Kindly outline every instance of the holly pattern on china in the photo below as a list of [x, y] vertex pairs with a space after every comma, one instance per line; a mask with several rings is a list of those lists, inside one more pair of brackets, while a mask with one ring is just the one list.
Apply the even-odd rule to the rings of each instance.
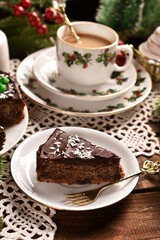
[[64, 62], [66, 63], [68, 67], [70, 67], [74, 64], [77, 65], [81, 65], [84, 67], [82, 68], [86, 68], [88, 67], [88, 63], [92, 62], [91, 61], [91, 58], [92, 54], [90, 53], [86, 53], [83, 55], [79, 53], [76, 51], [75, 50], [72, 54], [66, 53], [68, 52], [63, 52], [62, 56], [65, 58]]
[[110, 50], [107, 48], [104, 50], [105, 51], [98, 55], [98, 57], [96, 58], [96, 62], [100, 63], [103, 62], [104, 66], [107, 66], [109, 63], [114, 64], [116, 55], [116, 52], [112, 53], [108, 51]]

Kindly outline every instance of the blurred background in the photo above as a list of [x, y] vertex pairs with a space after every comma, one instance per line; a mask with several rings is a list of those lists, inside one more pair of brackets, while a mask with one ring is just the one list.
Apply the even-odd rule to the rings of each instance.
[[[88, 0], [66, 0], [66, 12], [71, 21], [77, 20], [90, 21], [95, 21], [109, 26], [116, 30], [122, 40], [126, 43], [131, 43], [137, 46], [149, 36], [160, 23], [160, 0]], [[9, 45], [10, 55], [11, 58], [18, 58], [22, 59], [31, 53], [42, 48], [52, 46], [50, 39], [51, 36], [56, 39], [56, 32], [61, 24], [44, 19], [44, 23], [47, 25], [48, 31], [45, 35], [38, 35], [36, 29], [29, 24], [26, 14], [20, 17], [15, 16], [12, 4], [20, 5], [21, 0], [11, 0], [7, 1], [0, 1], [0, 28], [7, 36]], [[39, 16], [43, 16], [46, 9], [47, 8], [52, 6], [52, 0], [31, 0], [32, 6], [25, 12], [35, 11]]]

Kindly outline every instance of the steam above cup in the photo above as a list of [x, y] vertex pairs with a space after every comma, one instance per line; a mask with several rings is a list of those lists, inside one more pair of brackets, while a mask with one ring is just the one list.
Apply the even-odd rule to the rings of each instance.
[[[60, 27], [57, 32], [57, 64], [58, 70], [64, 80], [66, 80], [76, 84], [87, 86], [95, 85], [100, 84], [106, 82], [110, 78], [112, 71], [118, 71], [118, 72], [126, 70], [132, 62], [133, 56], [133, 52], [131, 48], [127, 45], [122, 45], [118, 46], [119, 37], [117, 33], [112, 29], [104, 25], [92, 22], [82, 21], [77, 22], [72, 22], [73, 27], [80, 38], [80, 42], [75, 41], [70, 32], [69, 27], [65, 25]], [[115, 63], [116, 57], [119, 51], [124, 51], [127, 55], [127, 60], [125, 66], [119, 66]]]

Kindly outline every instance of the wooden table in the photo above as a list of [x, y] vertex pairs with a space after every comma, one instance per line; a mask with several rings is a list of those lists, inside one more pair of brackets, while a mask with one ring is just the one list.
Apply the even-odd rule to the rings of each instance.
[[[87, 211], [63, 211], [57, 210], [57, 214], [55, 215], [54, 220], [58, 228], [54, 240], [123, 240], [138, 240], [143, 239], [156, 240], [160, 239], [160, 173], [159, 175], [149, 176], [145, 176], [141, 175], [138, 183], [136, 187], [129, 196], [117, 203], [111, 206], [95, 210]], [[150, 125], [156, 134], [160, 142], [160, 122], [156, 123], [150, 123]], [[149, 160], [156, 161], [160, 161], [160, 155], [156, 155], [147, 158]], [[140, 167], [142, 166], [142, 163], [147, 159], [143, 156], [139, 156], [138, 159]]]

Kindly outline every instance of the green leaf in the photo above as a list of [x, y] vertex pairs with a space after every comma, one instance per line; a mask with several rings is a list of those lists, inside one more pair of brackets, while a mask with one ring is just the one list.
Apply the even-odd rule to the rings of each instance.
[[84, 64], [84, 61], [75, 61], [76, 66], [77, 65], [81, 65]]
[[114, 52], [112, 56], [114, 59], [116, 56], [116, 52]]
[[135, 86], [140, 86], [140, 85], [143, 81], [144, 83], [145, 77], [138, 77], [137, 82], [136, 80]]
[[73, 60], [67, 60], [67, 64], [69, 67], [73, 64]]
[[91, 58], [92, 54], [90, 53], [86, 53], [85, 55], [84, 53], [84, 58], [88, 59]]
[[122, 78], [120, 79], [124, 82], [126, 82], [128, 78]]
[[[10, 53], [10, 58], [17, 58], [22, 59], [31, 53], [44, 48], [53, 46], [53, 45], [50, 40], [50, 36], [56, 39], [56, 35], [57, 29], [62, 25], [58, 24], [50, 23], [45, 22], [48, 28], [48, 32], [44, 35], [39, 35], [37, 32], [35, 27], [30, 26], [30, 25], [25, 14], [24, 16], [23, 16], [19, 18], [14, 16], [10, 16], [0, 20], [0, 28], [6, 35], [8, 40]], [[18, 5], [19, 3], [21, 1], [18, 1]]]
[[66, 58], [68, 59], [70, 56], [68, 53], [64, 52], [63, 53], [62, 55]]
[[98, 57], [96, 60], [96, 62], [102, 62], [102, 57]]
[[0, 216], [0, 233], [2, 231], [4, 224], [3, 218], [4, 217]]
[[104, 65], [107, 66], [108, 64], [108, 58], [105, 58], [104, 61]]
[[160, 95], [157, 95], [153, 101], [153, 107], [152, 114], [155, 115], [160, 116]]
[[110, 52], [106, 54], [105, 55], [105, 59], [107, 57], [111, 57], [112, 55]]
[[113, 73], [112, 71], [111, 79], [114, 79], [118, 77], [119, 75], [120, 77], [121, 72], [114, 71]]
[[120, 80], [118, 81], [117, 82], [118, 85], [122, 85], [122, 81]]
[[75, 55], [76, 59], [78, 59], [78, 60], [83, 62], [84, 61], [82, 55], [80, 54], [76, 51], [74, 51], [74, 57]]
[[77, 91], [73, 90], [75, 89], [70, 89], [70, 94], [77, 95], [78, 95]]
[[5, 157], [1, 155], [0, 158], [0, 180], [4, 181], [5, 179], [6, 181], [7, 176], [8, 176], [10, 171], [9, 168], [9, 163], [6, 157]]

